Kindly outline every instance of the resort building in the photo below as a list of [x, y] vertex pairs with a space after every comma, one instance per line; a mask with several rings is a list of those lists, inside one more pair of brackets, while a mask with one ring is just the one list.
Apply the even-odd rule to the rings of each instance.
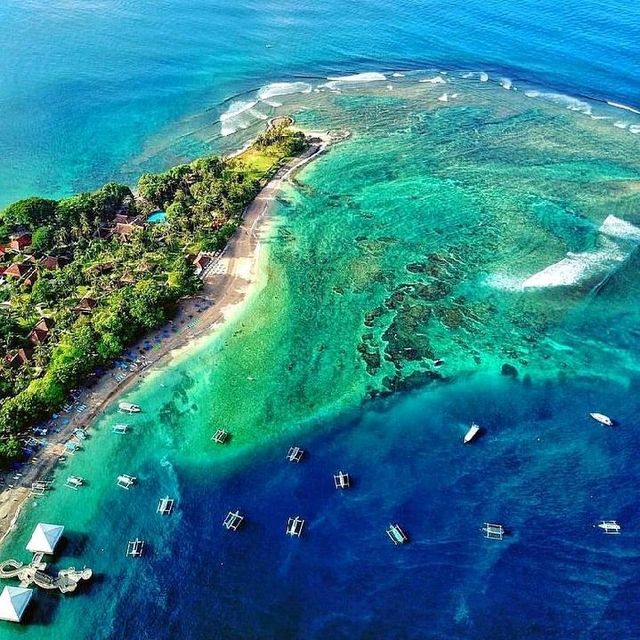
[[74, 312], [80, 314], [90, 314], [97, 305], [97, 301], [93, 298], [86, 296], [81, 299], [74, 309]]
[[33, 590], [28, 588], [5, 586], [0, 595], [0, 619], [13, 622], [20, 622], [23, 615], [33, 595]]
[[10, 238], [10, 242], [6, 246], [13, 251], [17, 252], [21, 252], [25, 248], [31, 245], [32, 241], [32, 235], [28, 232], [23, 232], [12, 235]]
[[51, 319], [43, 317], [37, 323], [29, 334], [27, 339], [34, 345], [44, 344], [49, 337], [52, 330], [56, 323]]
[[213, 259], [210, 255], [200, 252], [193, 260], [193, 264], [195, 268], [196, 275], [200, 276], [206, 269], [211, 263]]
[[19, 367], [29, 362], [32, 355], [32, 351], [22, 348], [17, 350], [9, 352], [5, 357], [5, 362], [11, 367]]
[[29, 541], [26, 546], [27, 551], [34, 553], [53, 554], [57, 545], [61, 538], [64, 530], [64, 526], [44, 523], [38, 523], [35, 528]]

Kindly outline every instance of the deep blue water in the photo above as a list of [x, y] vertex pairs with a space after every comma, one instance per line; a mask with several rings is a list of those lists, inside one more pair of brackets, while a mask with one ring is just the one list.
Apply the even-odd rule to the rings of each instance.
[[[96, 637], [139, 638], [277, 638], [556, 639], [635, 638], [640, 622], [636, 604], [640, 595], [640, 511], [633, 487], [637, 477], [635, 422], [640, 403], [624, 389], [592, 379], [569, 385], [527, 385], [496, 376], [366, 407], [356, 415], [318, 426], [319, 433], [302, 432], [259, 452], [241, 468], [202, 473], [177, 468], [181, 494], [177, 514], [181, 535], [156, 533], [156, 556], [146, 559], [141, 581], [120, 596], [110, 633]], [[589, 406], [614, 408], [620, 424], [614, 429], [601, 428], [584, 413]], [[486, 434], [470, 447], [460, 443], [472, 414], [486, 426]], [[483, 539], [480, 529], [485, 521], [503, 522], [511, 534], [501, 542]], [[394, 548], [384, 532], [390, 522], [400, 522], [410, 537], [410, 544]], [[240, 508], [247, 525], [237, 533], [226, 532], [220, 524], [228, 511]], [[612, 517], [624, 522], [623, 536], [606, 536], [593, 526], [599, 519]], [[307, 526], [302, 539], [290, 539], [283, 533], [288, 516], [305, 517]], [[284, 460], [289, 444], [304, 446], [309, 456], [297, 466]], [[334, 488], [332, 474], [341, 469], [352, 474], [353, 488], [340, 492]]]
[[[148, 509], [162, 492], [179, 490], [178, 508], [172, 519], [145, 524], [150, 551], [143, 563], [125, 565], [139, 577], [122, 581], [100, 556], [101, 544], [116, 546], [109, 526], [93, 532], [90, 545], [83, 531], [69, 531], [69, 556], [98, 568], [99, 576], [85, 593], [67, 599], [39, 593], [29, 616], [30, 628], [0, 628], [0, 634], [56, 637], [56, 624], [73, 622], [77, 638], [269, 638], [572, 639], [637, 639], [640, 626], [640, 513], [637, 500], [637, 383], [622, 388], [603, 378], [527, 386], [500, 378], [484, 378], [376, 404], [295, 435], [295, 442], [309, 450], [308, 460], [296, 467], [283, 461], [292, 438], [257, 449], [243, 462], [206, 470], [180, 466], [142, 471], [165, 485], [141, 486], [125, 510], [123, 494], [105, 498], [105, 523], [112, 512], [130, 537], [139, 534], [131, 504]], [[197, 0], [92, 0], [7, 0], [0, 8], [0, 203], [36, 192], [56, 195], [93, 187], [109, 179], [134, 180], [140, 172], [224, 146], [217, 123], [230, 98], [274, 81], [361, 71], [412, 69], [435, 66], [480, 70], [537, 83], [566, 94], [640, 106], [637, 45], [640, 40], [640, 3], [585, 0], [471, 0], [384, 2]], [[502, 543], [484, 540], [479, 529], [485, 520], [502, 521], [512, 532]], [[237, 507], [247, 515], [247, 526], [235, 535], [221, 529], [222, 517]], [[403, 548], [392, 547], [384, 532], [390, 521], [402, 523], [412, 540]], [[304, 538], [292, 541], [283, 534], [287, 517], [298, 513], [308, 521]], [[488, 433], [470, 448], [459, 443], [471, 418], [482, 422]], [[624, 526], [623, 536], [607, 538], [592, 526], [601, 518], [617, 518]], [[594, 408], [614, 415], [620, 423], [614, 430], [601, 428], [585, 416]], [[340, 468], [353, 474], [354, 489], [339, 494], [330, 476]]]
[[201, 113], [213, 124], [224, 109], [223, 100], [276, 80], [368, 70], [419, 68], [432, 65], [491, 70], [515, 79], [524, 78], [572, 95], [586, 95], [639, 107], [637, 44], [640, 40], [640, 4], [632, 1], [557, 0], [402, 0], [393, 3], [377, 0], [313, 2], [309, 0], [158, 0], [151, 6], [144, 0], [9, 0], [0, 5], [0, 204], [35, 192], [54, 195], [90, 188], [114, 178], [133, 181], [143, 168], [156, 168], [216, 147], [218, 128], [196, 137], [191, 117]]

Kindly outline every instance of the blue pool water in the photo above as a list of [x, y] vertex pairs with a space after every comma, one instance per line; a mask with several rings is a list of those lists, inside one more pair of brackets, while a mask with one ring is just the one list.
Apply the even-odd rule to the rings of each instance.
[[150, 223], [155, 223], [164, 222], [166, 218], [166, 213], [163, 211], [157, 211], [148, 216], [147, 221]]

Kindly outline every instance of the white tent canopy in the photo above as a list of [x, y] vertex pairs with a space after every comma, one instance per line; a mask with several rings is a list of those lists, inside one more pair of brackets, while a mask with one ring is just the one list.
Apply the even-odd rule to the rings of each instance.
[[64, 530], [64, 526], [42, 523], [38, 523], [35, 528], [33, 533], [26, 547], [27, 550], [34, 553], [42, 552], [48, 554], [53, 554], [56, 546], [61, 537]]
[[32, 589], [9, 586], [5, 586], [0, 595], [0, 619], [15, 622], [19, 622], [31, 598], [33, 593]]

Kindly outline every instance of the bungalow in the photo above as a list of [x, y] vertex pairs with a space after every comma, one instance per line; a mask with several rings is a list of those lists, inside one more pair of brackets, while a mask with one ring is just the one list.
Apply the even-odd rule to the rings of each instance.
[[40, 265], [47, 270], [58, 270], [63, 267], [65, 262], [63, 258], [58, 257], [54, 256], [44, 256], [40, 261]]
[[9, 366], [14, 367], [14, 366], [18, 367], [28, 363], [32, 355], [32, 351], [29, 349], [24, 349], [22, 348], [17, 350], [9, 352], [5, 357], [5, 361]]
[[25, 262], [21, 263], [14, 263], [8, 266], [5, 271], [4, 274], [5, 277], [10, 277], [14, 278], [21, 279], [27, 276], [32, 270], [32, 266]]
[[195, 268], [195, 272], [198, 276], [202, 274], [211, 263], [213, 259], [210, 255], [200, 252], [193, 260], [193, 264]]
[[114, 230], [114, 235], [118, 236], [120, 240], [124, 241], [128, 240], [131, 235], [136, 232], [143, 228], [142, 224], [136, 221], [129, 223], [117, 223]]
[[32, 242], [32, 238], [31, 233], [27, 232], [22, 232], [17, 234], [10, 236], [10, 241], [7, 247], [12, 250], [16, 252], [20, 252], [26, 247], [30, 246]]
[[91, 297], [85, 296], [79, 301], [78, 305], [74, 308], [74, 312], [80, 314], [90, 314], [93, 309], [98, 305], [97, 301]]
[[32, 269], [25, 277], [22, 281], [24, 285], [31, 288], [38, 278], [38, 274], [36, 270]]
[[29, 341], [33, 344], [36, 345], [44, 343], [49, 337], [51, 331], [55, 325], [55, 323], [53, 319], [42, 317], [31, 331], [28, 336]]

